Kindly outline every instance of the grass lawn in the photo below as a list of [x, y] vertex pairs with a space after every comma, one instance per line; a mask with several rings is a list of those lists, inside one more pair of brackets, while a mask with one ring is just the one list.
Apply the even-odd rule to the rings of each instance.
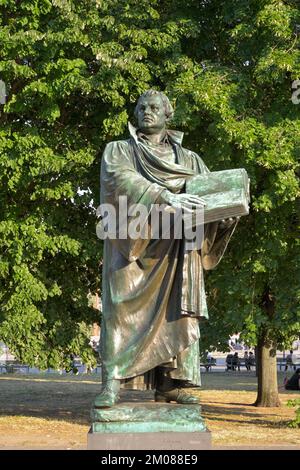
[[295, 415], [295, 409], [287, 408], [286, 403], [289, 399], [300, 397], [300, 392], [283, 390], [283, 372], [278, 373], [279, 392], [282, 405], [280, 408], [258, 408], [253, 406], [256, 396], [257, 381], [253, 372], [247, 373], [230, 372], [228, 373], [210, 373], [202, 374], [203, 384], [203, 389], [196, 394], [200, 396], [203, 409], [203, 414], [206, 419], [207, 425], [212, 433], [213, 446], [256, 446], [260, 447], [275, 446], [300, 446], [300, 430], [290, 428], [286, 425]]
[[[94, 398], [100, 389], [100, 378], [94, 375], [82, 376], [43, 374], [32, 375], [0, 374], [0, 449], [86, 449], [86, 440], [90, 422], [90, 409]], [[208, 427], [212, 433], [213, 447], [224, 446], [248, 446], [252, 447], [283, 446], [300, 446], [300, 430], [288, 428], [287, 423], [294, 417], [295, 411], [285, 406], [288, 399], [299, 397], [299, 392], [288, 392], [283, 389], [283, 373], [279, 373], [279, 386], [282, 408], [256, 408], [252, 405], [256, 396], [256, 378], [253, 372], [232, 372], [226, 373], [214, 372], [202, 373], [203, 387], [200, 391], [192, 390], [193, 393], [200, 396], [204, 415]], [[152, 398], [152, 392], [124, 392], [123, 399], [133, 399]]]

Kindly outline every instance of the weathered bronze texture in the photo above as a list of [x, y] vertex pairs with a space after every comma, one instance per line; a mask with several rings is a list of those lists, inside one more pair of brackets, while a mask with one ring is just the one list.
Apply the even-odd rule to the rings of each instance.
[[152, 432], [197, 432], [206, 431], [205, 423], [201, 415], [201, 405], [171, 405], [148, 403], [147, 404], [139, 403], [136, 404], [130, 403], [119, 404], [112, 408], [92, 410], [91, 416], [93, 421], [92, 432], [113, 433]]
[[[120, 239], [108, 239], [104, 240], [102, 301], [103, 309], [100, 346], [103, 369], [103, 381], [120, 380], [123, 387], [139, 389], [151, 389], [156, 387], [156, 373], [159, 367], [165, 376], [175, 381], [178, 388], [179, 384], [200, 386], [199, 345], [199, 317], [208, 317], [204, 287], [203, 269], [212, 270], [221, 260], [237, 222], [231, 220], [220, 223], [216, 221], [205, 225], [204, 240], [201, 250], [185, 251], [185, 239]], [[179, 200], [188, 208], [200, 202], [200, 198], [185, 193], [186, 182], [197, 175], [209, 175], [209, 171], [198, 155], [182, 146], [183, 133], [166, 129], [166, 121], [172, 114], [172, 108], [165, 95], [151, 91], [146, 93], [139, 99], [136, 110], [138, 128], [129, 125], [130, 139], [112, 142], [107, 145], [103, 154], [101, 170], [101, 203], [113, 204], [118, 214], [118, 196], [127, 196], [128, 206], [139, 203], [145, 206], [149, 216], [153, 203], [176, 204]], [[97, 398], [97, 406], [101, 407], [101, 393]], [[122, 230], [121, 221], [117, 226], [117, 233]], [[149, 224], [148, 216], [144, 223]], [[128, 216], [129, 222], [134, 216]], [[124, 214], [119, 214], [121, 220]]]
[[205, 210], [204, 219], [205, 223], [213, 222], [232, 217], [239, 217], [249, 214], [249, 200], [250, 200], [248, 175], [244, 169], [229, 170], [214, 172], [206, 174], [198, 175], [189, 179], [186, 184], [186, 192], [190, 194], [195, 194], [202, 197], [206, 205]]

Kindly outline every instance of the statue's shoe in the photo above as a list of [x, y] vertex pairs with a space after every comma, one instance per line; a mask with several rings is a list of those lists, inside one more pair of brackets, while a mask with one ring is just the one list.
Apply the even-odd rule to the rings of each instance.
[[185, 392], [182, 388], [177, 388], [169, 391], [164, 392], [157, 390], [155, 393], [155, 397], [154, 397], [156, 402], [162, 402], [169, 403], [174, 401], [175, 402], [179, 404], [198, 404], [199, 402], [198, 398]]
[[96, 396], [94, 403], [94, 408], [105, 408], [114, 406], [118, 401], [119, 399], [119, 393], [108, 388], [104, 388], [99, 395]]

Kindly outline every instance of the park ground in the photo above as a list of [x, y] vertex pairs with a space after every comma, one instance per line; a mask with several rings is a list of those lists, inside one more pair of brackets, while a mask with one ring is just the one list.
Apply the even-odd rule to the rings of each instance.
[[[90, 422], [90, 408], [94, 398], [100, 388], [100, 380], [98, 375], [64, 375], [44, 374], [32, 375], [2, 374], [0, 378], [0, 449], [85, 449]], [[281, 403], [281, 408], [257, 408], [253, 406], [256, 396], [256, 378], [254, 372], [203, 372], [203, 386], [201, 390], [190, 390], [201, 398], [202, 408], [207, 425], [212, 433], [213, 448], [273, 448], [300, 448], [300, 430], [289, 428], [288, 423], [294, 418], [295, 410], [287, 407], [286, 402], [299, 396], [299, 392], [286, 392], [283, 387], [283, 373], [279, 371], [278, 378]], [[141, 392], [123, 392], [123, 398], [133, 400], [144, 398], [150, 399], [154, 396], [150, 391], [141, 395]]]

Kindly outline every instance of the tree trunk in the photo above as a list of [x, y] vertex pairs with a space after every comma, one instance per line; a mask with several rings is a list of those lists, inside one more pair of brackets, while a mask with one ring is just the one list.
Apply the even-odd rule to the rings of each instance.
[[255, 346], [254, 351], [255, 356], [256, 360], [256, 364], [255, 373], [256, 377], [258, 377], [259, 363], [260, 365], [261, 361], [257, 359], [259, 358], [258, 350], [257, 346]]
[[256, 357], [257, 365], [258, 387], [258, 393], [256, 401], [254, 405], [258, 407], [278, 407], [281, 405], [279, 399], [277, 377], [276, 344], [272, 340], [268, 339], [267, 331], [262, 331], [257, 344], [257, 359]]

